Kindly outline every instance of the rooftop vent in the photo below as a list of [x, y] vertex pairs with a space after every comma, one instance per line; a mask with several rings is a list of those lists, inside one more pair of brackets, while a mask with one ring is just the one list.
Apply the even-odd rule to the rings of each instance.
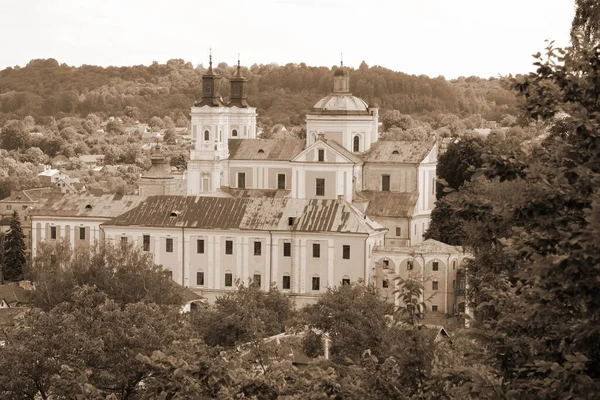
[[259, 149], [258, 152], [259, 154], [263, 154], [264, 152], [264, 150], [263, 149]]
[[288, 217], [288, 226], [293, 226], [295, 222], [295, 217]]
[[170, 213], [170, 217], [178, 217], [180, 213], [179, 211], [173, 211]]
[[85, 207], [85, 209], [92, 209], [92, 206], [89, 204], [88, 203]]
[[397, 150], [395, 150], [391, 153], [394, 155], [399, 155], [399, 151]]

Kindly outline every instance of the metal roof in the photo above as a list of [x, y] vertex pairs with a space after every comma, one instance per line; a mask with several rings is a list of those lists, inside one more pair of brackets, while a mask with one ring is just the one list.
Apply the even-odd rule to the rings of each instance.
[[391, 192], [362, 191], [358, 194], [370, 201], [365, 212], [369, 216], [398, 217], [407, 217], [412, 214], [416, 206], [418, 200], [419, 194], [418, 192], [405, 192], [407, 193]]
[[364, 153], [363, 158], [365, 162], [401, 163], [408, 164], [416, 164], [421, 163], [430, 152], [434, 146], [434, 142], [410, 141], [385, 141], [379, 140], [372, 145], [367, 152]]
[[224, 192], [235, 198], [257, 197], [272, 198], [276, 198], [289, 197], [291, 190], [277, 189], [246, 189], [232, 188], [225, 186], [221, 186], [220, 189]]
[[113, 218], [139, 205], [145, 198], [140, 196], [112, 194], [95, 195], [89, 194], [73, 194], [49, 193], [41, 199], [31, 211], [29, 215], [36, 216], [49, 216], [82, 217]]
[[301, 139], [229, 139], [228, 145], [230, 154], [229, 159], [232, 160], [284, 160], [289, 161], [304, 150], [305, 140]]
[[365, 217], [355, 208], [343, 200], [328, 200], [276, 198], [237, 198], [174, 196], [152, 196], [139, 206], [102, 224], [108, 226], [140, 226], [215, 229], [234, 229], [258, 231], [271, 230], [290, 231], [289, 218], [294, 217], [293, 230], [303, 232], [334, 232], [365, 233], [386, 229]]

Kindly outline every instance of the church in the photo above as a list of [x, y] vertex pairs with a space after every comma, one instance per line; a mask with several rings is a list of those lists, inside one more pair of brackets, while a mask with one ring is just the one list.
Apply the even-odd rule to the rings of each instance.
[[122, 243], [132, 242], [154, 255], [155, 262], [164, 266], [178, 283], [195, 290], [211, 300], [225, 291], [235, 289], [235, 280], [250, 281], [266, 290], [273, 284], [301, 305], [312, 302], [329, 287], [360, 281], [374, 284], [392, 299], [394, 276], [421, 276], [425, 287], [425, 296], [435, 299], [431, 309], [448, 313], [458, 310], [463, 301], [460, 286], [460, 265], [467, 256], [461, 248], [423, 239], [435, 201], [437, 153], [437, 142], [379, 141], [379, 110], [376, 104], [370, 105], [350, 92], [350, 73], [343, 65], [334, 70], [332, 92], [317, 102], [306, 115], [306, 139], [262, 139], [257, 137], [257, 111], [247, 102], [246, 83], [239, 64], [230, 81], [230, 98], [226, 103], [219, 93], [220, 77], [213, 71], [211, 58], [208, 70], [202, 77], [202, 96], [191, 108], [192, 147], [188, 164], [186, 196], [174, 196], [173, 179], [160, 170], [160, 161], [154, 160], [152, 169], [140, 182], [140, 192], [161, 194], [149, 198], [138, 206], [101, 224], [105, 239]]

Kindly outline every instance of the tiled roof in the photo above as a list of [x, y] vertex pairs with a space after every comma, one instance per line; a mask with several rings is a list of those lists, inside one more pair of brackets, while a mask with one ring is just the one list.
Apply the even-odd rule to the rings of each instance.
[[299, 139], [229, 139], [229, 142], [230, 160], [284, 160], [289, 161], [301, 152], [304, 148], [305, 140]]
[[119, 215], [139, 205], [144, 199], [144, 197], [128, 195], [128, 196], [109, 194], [105, 194], [97, 196], [92, 194], [70, 194], [52, 193], [41, 199], [34, 209], [29, 214], [33, 216], [56, 216], [79, 217], [111, 218]]
[[413, 246], [404, 247], [400, 246], [375, 246], [374, 251], [394, 252], [401, 253], [435, 254], [462, 253], [465, 251], [462, 246], [452, 246], [433, 239], [427, 239], [421, 243]]
[[369, 202], [365, 213], [369, 216], [400, 217], [406, 217], [412, 214], [418, 200], [419, 192], [408, 192], [404, 193], [390, 192], [363, 191], [359, 193], [359, 195], [366, 198]]
[[343, 200], [318, 200], [279, 198], [236, 198], [177, 196], [152, 196], [139, 206], [103, 224], [109, 226], [145, 226], [213, 229], [270, 230], [289, 231], [289, 217], [295, 217], [294, 227], [297, 232], [317, 232], [322, 231], [335, 232], [366, 233], [385, 228], [362, 215], [358, 210]]
[[368, 151], [364, 153], [363, 158], [364, 162], [406, 163], [404, 164], [417, 164], [422, 162], [432, 149], [434, 143], [430, 142], [412, 141], [384, 141], [380, 140], [373, 144]]

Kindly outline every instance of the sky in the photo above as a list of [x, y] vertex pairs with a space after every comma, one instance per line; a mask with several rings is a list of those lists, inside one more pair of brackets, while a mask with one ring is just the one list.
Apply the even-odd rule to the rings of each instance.
[[561, 46], [568, 45], [570, 25], [574, 14], [574, 0], [252, 0], [162, 0], [31, 0], [11, 1], [3, 0], [0, 29], [0, 68], [24, 66], [32, 59], [53, 58], [69, 65], [129, 66], [177, 59], [207, 65], [210, 48], [215, 63], [236, 64], [239, 52], [242, 65], [304, 63], [311, 66], [328, 66], [339, 65], [342, 52], [344, 65], [357, 68], [363, 60], [370, 66], [378, 65], [403, 73], [451, 79], [463, 76], [495, 77], [534, 71], [532, 54], [544, 51], [549, 39]]

